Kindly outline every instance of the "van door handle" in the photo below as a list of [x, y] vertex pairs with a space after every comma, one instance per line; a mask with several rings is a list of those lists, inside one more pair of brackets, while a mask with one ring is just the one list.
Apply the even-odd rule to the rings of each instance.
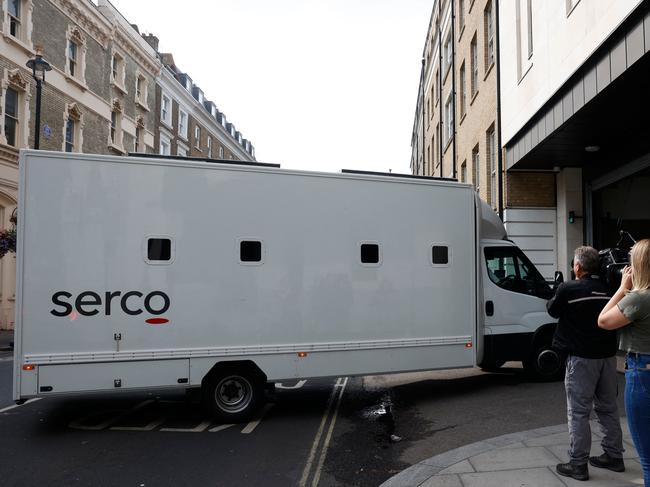
[[493, 301], [489, 300], [485, 302], [485, 311], [487, 316], [493, 316], [494, 312], [494, 305]]

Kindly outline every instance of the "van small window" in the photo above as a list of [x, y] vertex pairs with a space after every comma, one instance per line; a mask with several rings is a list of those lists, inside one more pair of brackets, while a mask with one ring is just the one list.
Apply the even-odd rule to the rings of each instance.
[[447, 246], [432, 246], [432, 264], [437, 265], [445, 265], [449, 263], [449, 255]]
[[262, 241], [241, 240], [240, 243], [240, 262], [262, 262]]
[[147, 242], [147, 257], [149, 261], [171, 261], [171, 239], [165, 238], [149, 238]]
[[378, 264], [380, 260], [379, 249], [379, 244], [373, 244], [365, 243], [360, 245], [360, 251], [361, 263], [366, 264]]

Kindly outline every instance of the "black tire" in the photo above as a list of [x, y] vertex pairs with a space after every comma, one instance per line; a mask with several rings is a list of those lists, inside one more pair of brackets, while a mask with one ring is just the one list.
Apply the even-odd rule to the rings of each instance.
[[204, 407], [219, 421], [227, 424], [244, 422], [250, 420], [255, 413], [264, 402], [264, 380], [257, 371], [246, 368], [224, 367], [213, 372], [204, 382], [202, 389], [202, 396]]
[[505, 363], [505, 360], [486, 360], [488, 361], [484, 361], [479, 365], [482, 370], [487, 372], [491, 372], [499, 370]]
[[545, 382], [561, 380], [564, 378], [565, 368], [565, 358], [551, 347], [550, 340], [545, 340], [544, 342], [535, 344], [532, 351], [523, 363], [524, 369], [528, 376], [535, 381]]

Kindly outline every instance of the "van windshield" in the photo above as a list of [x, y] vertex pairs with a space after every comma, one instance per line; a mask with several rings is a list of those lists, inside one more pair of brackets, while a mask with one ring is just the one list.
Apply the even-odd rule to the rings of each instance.
[[514, 292], [536, 296], [545, 299], [550, 299], [553, 293], [550, 287], [543, 277], [535, 267], [520, 249], [516, 247], [509, 246], [507, 247], [488, 247], [484, 249], [488, 274], [491, 281], [501, 288]]

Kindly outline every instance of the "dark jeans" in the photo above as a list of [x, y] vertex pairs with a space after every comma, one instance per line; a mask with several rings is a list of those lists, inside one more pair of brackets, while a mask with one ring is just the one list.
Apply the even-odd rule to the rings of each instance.
[[650, 487], [650, 367], [650, 355], [644, 354], [628, 353], [627, 357], [625, 397], [625, 406], [628, 423], [632, 438], [640, 459], [643, 470], [645, 487]]

